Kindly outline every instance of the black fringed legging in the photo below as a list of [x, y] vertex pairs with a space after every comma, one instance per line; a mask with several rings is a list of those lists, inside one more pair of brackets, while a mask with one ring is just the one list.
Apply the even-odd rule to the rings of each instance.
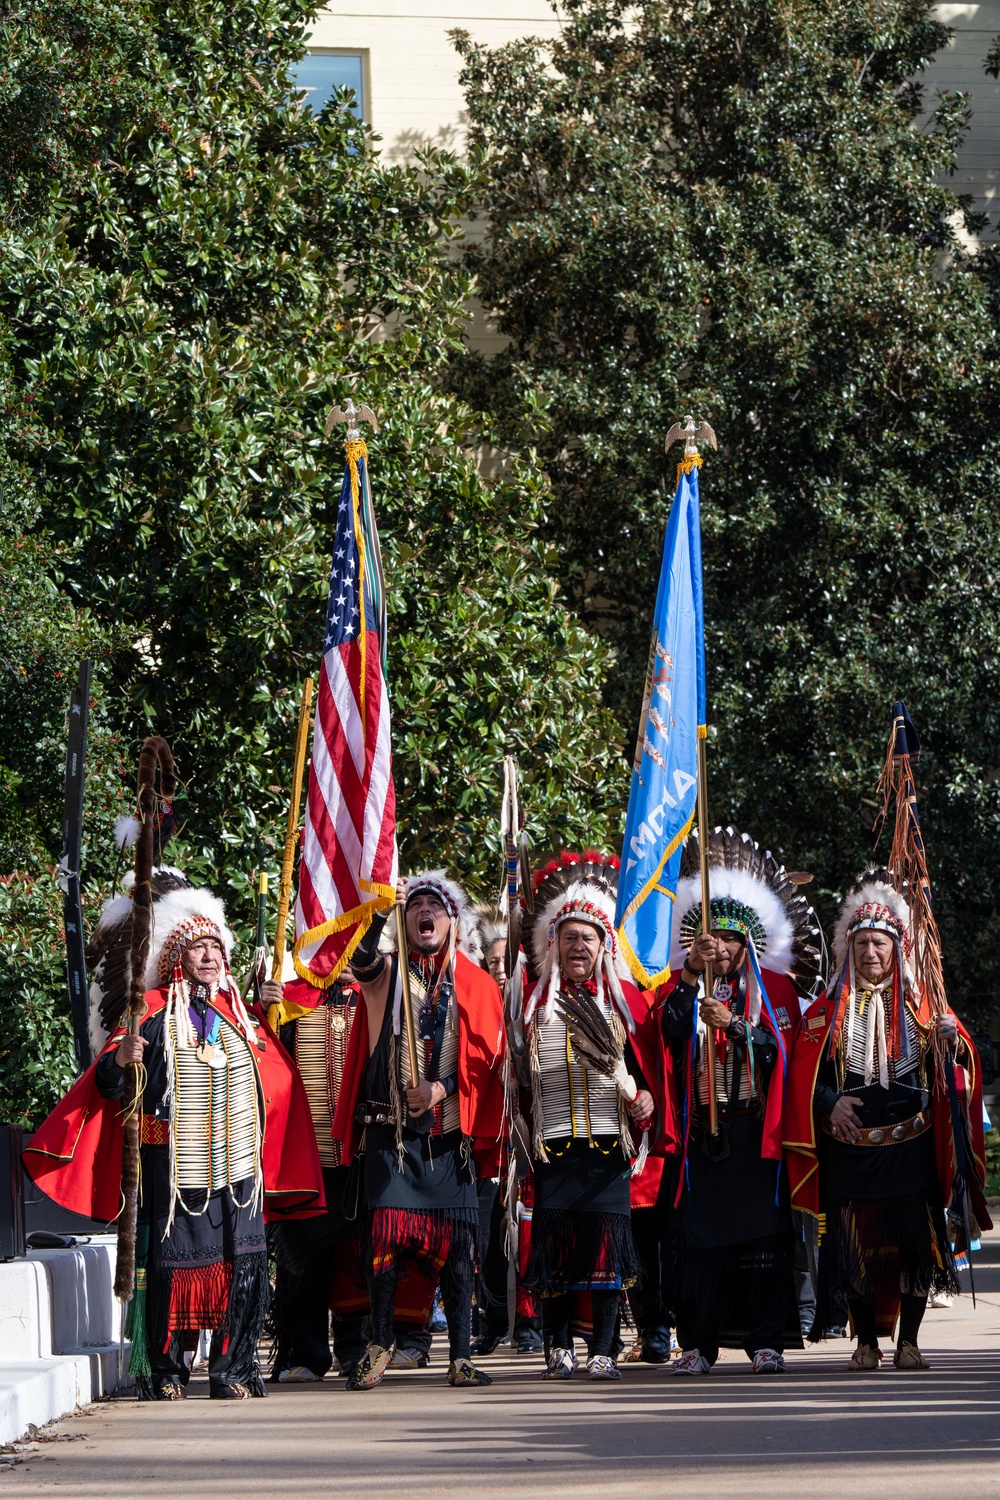
[[[591, 1356], [610, 1356], [616, 1327], [620, 1298], [619, 1290], [591, 1290], [592, 1326]], [[552, 1349], [572, 1349], [571, 1321], [573, 1306], [573, 1292], [568, 1292], [543, 1299], [542, 1303], [546, 1353], [550, 1353]]]
[[[456, 1234], [440, 1276], [441, 1296], [448, 1327], [450, 1361], [471, 1359], [471, 1321], [474, 1280], [474, 1260], [468, 1235]], [[388, 1349], [393, 1342], [394, 1311], [400, 1264], [395, 1258], [389, 1267], [375, 1275], [369, 1271], [368, 1282], [371, 1305], [371, 1343]]]

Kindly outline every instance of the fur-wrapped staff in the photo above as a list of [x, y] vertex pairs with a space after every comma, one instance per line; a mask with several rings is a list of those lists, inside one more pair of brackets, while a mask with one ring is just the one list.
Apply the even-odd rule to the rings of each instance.
[[[129, 1036], [137, 1038], [145, 1011], [146, 969], [151, 930], [152, 880], [159, 772], [159, 796], [168, 800], [175, 792], [175, 772], [172, 754], [165, 739], [153, 735], [144, 741], [138, 763], [137, 812], [139, 831], [135, 844], [134, 879], [132, 902], [130, 957], [131, 977], [127, 1018]], [[139, 1060], [126, 1067], [122, 1119], [124, 1133], [122, 1161], [122, 1207], [118, 1222], [117, 1252], [114, 1291], [120, 1301], [129, 1302], [135, 1286], [140, 1137], [139, 1106], [143, 1090], [145, 1069]]]

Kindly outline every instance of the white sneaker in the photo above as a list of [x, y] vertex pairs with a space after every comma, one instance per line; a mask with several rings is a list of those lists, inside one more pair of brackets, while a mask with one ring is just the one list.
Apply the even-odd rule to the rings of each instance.
[[931, 1293], [927, 1304], [929, 1308], [945, 1309], [953, 1307], [953, 1299], [951, 1295], [946, 1292], [940, 1291]]
[[711, 1366], [697, 1348], [685, 1352], [670, 1365], [670, 1372], [675, 1375], [703, 1375], [709, 1373]]
[[278, 1379], [279, 1383], [307, 1383], [320, 1381], [322, 1377], [317, 1375], [305, 1366], [299, 1365], [284, 1370], [279, 1373]]
[[775, 1350], [768, 1348], [764, 1348], [756, 1351], [753, 1357], [752, 1368], [753, 1373], [786, 1373], [786, 1365], [782, 1354]]
[[587, 1369], [589, 1377], [595, 1380], [620, 1381], [622, 1377], [619, 1369], [612, 1359], [606, 1356], [591, 1356], [587, 1362]]
[[429, 1357], [424, 1351], [411, 1347], [397, 1347], [390, 1361], [392, 1368], [397, 1369], [420, 1369], [427, 1368], [429, 1364]]
[[577, 1357], [573, 1351], [555, 1347], [551, 1352], [543, 1378], [550, 1379], [570, 1379], [577, 1366]]

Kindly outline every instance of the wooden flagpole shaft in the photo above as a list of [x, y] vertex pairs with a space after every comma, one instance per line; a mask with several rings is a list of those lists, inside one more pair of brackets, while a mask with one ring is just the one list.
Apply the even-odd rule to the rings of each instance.
[[[706, 739], [698, 738], [698, 782], [697, 799], [702, 907], [702, 932], [707, 935], [711, 930], [708, 846], [707, 783], [707, 764]], [[709, 1105], [709, 1136], [716, 1137], [719, 1131], [716, 1074], [716, 1030], [710, 1027], [706, 1034], [707, 1049], [706, 1062]], [[705, 969], [705, 997], [710, 998], [713, 992], [712, 966], [710, 962]]]
[[415, 1087], [419, 1080], [419, 1076], [416, 1041], [413, 1025], [407, 943], [405, 925], [405, 911], [402, 905], [398, 904], [394, 907], [396, 928], [398, 961], [402, 992], [402, 1004], [411, 1082]]
[[271, 979], [280, 982], [284, 958], [286, 929], [290, 903], [292, 877], [299, 829], [299, 812], [314, 683], [312, 678], [307, 678], [303, 685], [295, 747], [292, 784], [286, 831], [284, 855], [280, 879], [275, 936], [272, 963]]

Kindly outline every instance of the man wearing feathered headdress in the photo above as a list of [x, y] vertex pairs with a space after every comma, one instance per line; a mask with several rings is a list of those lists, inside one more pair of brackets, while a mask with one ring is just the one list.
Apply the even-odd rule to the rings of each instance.
[[[381, 1382], [392, 1355], [394, 1310], [401, 1269], [409, 1261], [440, 1280], [450, 1345], [449, 1385], [489, 1385], [489, 1379], [471, 1361], [471, 1313], [478, 1223], [477, 1168], [492, 1176], [496, 1173], [503, 1117], [502, 1065], [504, 1041], [503, 1006], [497, 985], [464, 951], [474, 943], [474, 929], [465, 893], [442, 870], [421, 872], [400, 882], [396, 902], [403, 907], [407, 954], [378, 952], [381, 922], [374, 922], [351, 962], [360, 985], [366, 1018], [353, 1029], [333, 1130], [347, 1163], [363, 1152], [367, 1229], [366, 1267], [371, 1305], [371, 1341], [347, 1388], [366, 1390]], [[409, 978], [410, 1020], [416, 1040], [418, 1078], [410, 1075], [401, 966], [405, 961]]]
[[[820, 931], [808, 903], [777, 861], [749, 837], [731, 828], [715, 828], [709, 842], [710, 907], [708, 925], [704, 927], [697, 837], [688, 841], [677, 891], [671, 968], [677, 976], [662, 991], [662, 1026], [671, 1047], [684, 1106], [684, 1147], [674, 1191], [671, 1227], [677, 1250], [674, 1297], [681, 1354], [671, 1368], [678, 1376], [705, 1375], [716, 1361], [720, 1346], [744, 1348], [756, 1373], [783, 1373], [785, 1347], [801, 1344], [793, 1276], [793, 1239], [786, 1178], [782, 1170], [781, 1120], [785, 1068], [800, 1019], [799, 984], [804, 990], [819, 972]], [[718, 1131], [710, 1134], [710, 1054], [713, 1058]], [[711, 968], [711, 994], [705, 994], [705, 974]]]
[[[929, 1367], [918, 1346], [919, 1329], [930, 1292], [958, 1290], [945, 1216], [956, 1172], [964, 1161], [972, 1202], [969, 1238], [990, 1225], [982, 1192], [984, 1169], [981, 1085], [975, 1048], [953, 1013], [933, 1014], [912, 973], [911, 908], [884, 868], [863, 874], [844, 902], [833, 941], [838, 980], [807, 1011], [791, 1063], [784, 1132], [795, 1207], [819, 1217], [826, 1230], [821, 1245], [816, 1330], [836, 1321], [830, 1309], [835, 1298], [846, 1298], [858, 1343], [849, 1362], [852, 1372], [875, 1371], [882, 1361], [879, 1336], [891, 1338], [899, 1323], [894, 1367], [909, 1372]], [[944, 1049], [955, 1050], [958, 1087], [953, 1105], [941, 1085]], [[954, 1238], [962, 1238], [964, 1225], [952, 1224]]]
[[592, 1379], [621, 1379], [612, 1355], [621, 1292], [637, 1279], [639, 1265], [630, 1222], [629, 1166], [646, 1156], [649, 1133], [660, 1150], [669, 1132], [662, 1111], [662, 1051], [650, 1010], [630, 979], [619, 952], [614, 920], [618, 860], [589, 850], [582, 855], [566, 854], [536, 874], [534, 912], [525, 916], [522, 933], [536, 981], [524, 1003], [524, 1020], [530, 1087], [526, 1109], [531, 1121], [534, 1202], [525, 1285], [542, 1298], [548, 1378], [570, 1379], [577, 1364], [572, 1335], [575, 1293], [590, 1293], [592, 1331], [587, 1369]]
[[144, 1018], [134, 1036], [123, 1023], [131, 977], [126, 971], [133, 903], [128, 895], [109, 902], [95, 938], [103, 1018], [110, 1033], [99, 1057], [34, 1136], [24, 1156], [26, 1169], [45, 1193], [70, 1210], [107, 1223], [119, 1216], [123, 1149], [122, 1103], [126, 1068], [137, 1063], [143, 1070], [140, 1110], [140, 1190], [135, 1287], [130, 1306], [131, 1368], [141, 1399], [179, 1399], [189, 1379], [184, 1355], [196, 1347], [200, 1330], [212, 1330], [208, 1374], [213, 1400], [265, 1395], [257, 1353], [269, 1295], [264, 1220], [321, 1210], [324, 1190], [304, 1093], [294, 1066], [269, 1028], [246, 1011], [228, 968], [233, 942], [222, 903], [207, 890], [193, 888], [176, 872], [155, 869], [144, 878], [153, 891], [153, 937], [148, 950]]

